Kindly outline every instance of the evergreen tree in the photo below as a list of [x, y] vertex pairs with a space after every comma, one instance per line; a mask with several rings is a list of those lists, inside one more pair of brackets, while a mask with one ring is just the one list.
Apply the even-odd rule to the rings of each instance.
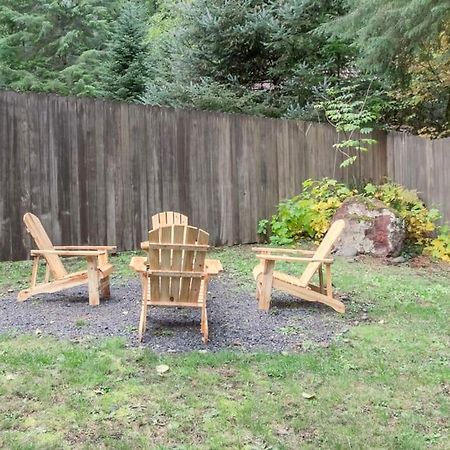
[[400, 124], [407, 123], [417, 130], [423, 127], [428, 127], [430, 133], [434, 127], [435, 135], [449, 134], [450, 116], [450, 0], [347, 0], [348, 13], [328, 24], [325, 28], [336, 36], [353, 39], [354, 45], [358, 50], [358, 64], [364, 70], [383, 77], [391, 83], [392, 96], [395, 100], [397, 111], [396, 121]]
[[146, 9], [142, 3], [134, 1], [126, 1], [122, 6], [116, 25], [111, 37], [111, 41], [108, 56], [107, 72], [104, 81], [104, 87], [108, 97], [119, 100], [132, 101], [137, 101], [144, 94], [146, 82], [148, 78], [148, 65], [147, 61], [148, 53], [148, 46], [146, 42], [148, 27], [146, 21]]
[[[287, 0], [280, 2], [269, 0], [195, 0], [180, 7], [179, 22], [175, 22], [175, 29], [165, 33], [166, 40], [159, 45], [160, 53], [156, 59], [164, 63], [158, 64], [145, 98], [148, 103], [168, 103], [174, 106], [186, 106], [218, 108], [227, 111], [248, 112], [271, 116], [303, 116], [317, 89], [322, 89], [325, 79], [327, 85], [337, 82], [345, 68], [350, 63], [353, 52], [348, 44], [337, 39], [329, 40], [329, 36], [315, 32], [318, 27], [332, 17], [343, 13], [342, 0]], [[208, 93], [214, 96], [208, 101]]]
[[339, 17], [346, 12], [342, 0], [287, 0], [276, 5], [272, 3], [273, 13], [276, 18], [268, 46], [276, 51], [278, 57], [270, 73], [272, 79], [279, 84], [283, 115], [292, 118], [317, 119], [317, 112], [313, 107], [317, 97], [322, 97], [327, 89], [344, 84], [353, 83], [353, 78], [359, 78], [360, 75], [353, 65], [355, 52], [351, 47], [351, 41], [342, 39], [338, 37], [331, 37], [328, 33], [319, 31], [321, 26], [335, 17]]
[[450, 2], [446, 0], [346, 0], [348, 8], [348, 13], [333, 21], [326, 28], [331, 29], [336, 36], [351, 38], [361, 51], [359, 60], [368, 68], [396, 76], [404, 77], [404, 69], [414, 62], [417, 57], [423, 57], [427, 50], [434, 47], [444, 36], [450, 37]]
[[108, 35], [115, 12], [116, 1], [106, 0], [3, 0], [0, 5], [0, 84], [10, 89], [23, 90], [49, 91], [67, 94], [97, 95], [99, 83]]
[[272, 66], [276, 56], [265, 44], [269, 39], [270, 30], [273, 19], [268, 0], [235, 0], [231, 1], [211, 0], [195, 0], [182, 9], [182, 21], [177, 31], [176, 37], [179, 45], [177, 59], [184, 63], [184, 71], [190, 73], [193, 78], [198, 80], [203, 77], [207, 77], [221, 83], [227, 82], [233, 79], [241, 85], [252, 85], [256, 82], [261, 82], [266, 80], [268, 69]]

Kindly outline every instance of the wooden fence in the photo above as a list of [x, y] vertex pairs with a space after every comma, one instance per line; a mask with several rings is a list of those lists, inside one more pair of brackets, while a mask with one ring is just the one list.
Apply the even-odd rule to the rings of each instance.
[[[259, 118], [240, 115], [173, 109], [33, 93], [21, 94], [0, 91], [0, 260], [26, 258], [30, 243], [22, 223], [23, 212], [32, 211], [39, 215], [55, 244], [116, 244], [121, 249], [135, 249], [146, 236], [151, 215], [162, 210], [175, 210], [188, 215], [190, 223], [208, 230], [214, 245], [255, 242], [257, 222], [273, 213], [275, 206], [280, 200], [299, 192], [302, 180], [327, 176], [347, 181], [380, 180], [387, 175], [395, 179], [403, 164], [409, 165], [412, 171], [427, 169], [420, 162], [420, 150], [412, 166], [400, 137], [386, 138], [386, 133], [376, 133], [378, 143], [349, 169], [338, 169], [342, 158], [331, 147], [339, 138], [332, 127], [321, 124]], [[405, 158], [389, 156], [389, 141], [394, 146], [404, 148]], [[435, 201], [432, 185], [430, 201]]]
[[389, 133], [387, 140], [387, 153], [388, 157], [387, 174], [389, 178], [411, 189], [417, 190], [420, 196], [428, 206], [438, 208], [442, 215], [441, 223], [450, 222], [450, 138], [435, 140], [428, 139], [402, 133]]

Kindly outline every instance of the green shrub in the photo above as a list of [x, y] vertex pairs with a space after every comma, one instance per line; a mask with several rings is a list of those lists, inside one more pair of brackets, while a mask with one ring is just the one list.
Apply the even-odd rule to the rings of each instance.
[[270, 242], [277, 245], [291, 244], [303, 237], [307, 237], [315, 239], [320, 239], [326, 232], [330, 226], [330, 222], [336, 210], [346, 198], [356, 195], [357, 191], [349, 189], [346, 185], [331, 179], [326, 178], [320, 181], [314, 181], [309, 179], [303, 182], [302, 187], [302, 193], [298, 195], [280, 203], [277, 208], [277, 214], [272, 217], [269, 221], [265, 220], [260, 222], [258, 232], [265, 234], [270, 234]]
[[331, 219], [336, 211], [346, 199], [358, 195], [368, 198], [377, 199], [398, 212], [405, 222], [406, 231], [408, 244], [426, 248], [428, 253], [445, 260], [450, 257], [450, 235], [443, 227], [438, 237], [434, 238], [438, 229], [436, 222], [440, 217], [439, 212], [435, 209], [427, 209], [418, 196], [416, 192], [394, 183], [387, 183], [380, 185], [368, 184], [359, 191], [355, 189], [351, 189], [344, 184], [328, 178], [319, 181], [307, 180], [302, 184], [302, 192], [298, 195], [284, 201], [277, 206], [277, 213], [269, 219], [261, 220], [258, 227], [258, 233], [268, 236], [271, 243], [277, 245], [291, 244], [304, 237], [320, 240], [329, 228]]
[[424, 253], [429, 254], [429, 255], [443, 260], [450, 263], [450, 230], [448, 226], [445, 226], [440, 228], [438, 236], [429, 243], [425, 249]]

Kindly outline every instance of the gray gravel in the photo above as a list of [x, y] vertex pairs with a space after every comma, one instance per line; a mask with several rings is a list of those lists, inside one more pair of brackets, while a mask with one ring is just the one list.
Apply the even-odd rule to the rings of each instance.
[[[149, 308], [148, 327], [143, 345], [157, 352], [180, 352], [206, 349], [213, 352], [222, 349], [234, 349], [244, 351], [297, 351], [315, 344], [326, 345], [337, 335], [347, 330], [351, 322], [348, 317], [342, 316], [325, 306], [304, 302], [275, 291], [270, 312], [259, 311], [254, 294], [225, 274], [209, 281], [208, 310], [210, 341], [206, 346], [202, 343], [200, 331], [200, 311], [183, 308]], [[112, 298], [107, 301], [101, 300], [100, 307], [88, 307], [87, 288], [81, 287], [55, 294], [41, 295], [30, 299], [23, 303], [16, 303], [16, 292], [0, 297], [0, 332], [34, 333], [72, 340], [118, 336], [124, 337], [132, 347], [138, 345], [136, 334], [140, 309], [140, 283], [134, 279], [121, 283], [113, 282], [111, 288]]]

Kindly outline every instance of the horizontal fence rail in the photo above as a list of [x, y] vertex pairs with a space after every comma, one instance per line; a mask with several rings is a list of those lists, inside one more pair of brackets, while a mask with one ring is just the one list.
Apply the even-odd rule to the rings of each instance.
[[[278, 202], [299, 192], [302, 181], [308, 178], [332, 177], [351, 183], [371, 180], [377, 182], [388, 176], [424, 193], [428, 202], [435, 203], [449, 216], [447, 194], [449, 185], [443, 167], [449, 168], [449, 140], [440, 145], [422, 139], [378, 132], [373, 136], [378, 142], [349, 169], [339, 169], [343, 157], [332, 148], [340, 138], [332, 127], [324, 124], [262, 118], [241, 115], [165, 108], [54, 95], [1, 91], [0, 99], [0, 260], [26, 259], [31, 244], [22, 222], [23, 213], [31, 211], [40, 217], [54, 244], [116, 244], [120, 250], [136, 249], [146, 237], [153, 214], [167, 209], [187, 214], [190, 224], [206, 229], [211, 234], [210, 243], [217, 245], [255, 242], [258, 238], [256, 231], [258, 221], [273, 214]], [[432, 160], [434, 166], [429, 168], [424, 163]], [[434, 177], [430, 185], [426, 177]]]

